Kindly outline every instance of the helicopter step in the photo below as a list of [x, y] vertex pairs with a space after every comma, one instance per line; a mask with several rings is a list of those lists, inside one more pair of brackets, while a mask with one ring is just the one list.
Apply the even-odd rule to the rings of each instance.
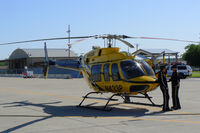
[[145, 103], [135, 102], [125, 102], [128, 104], [135, 104], [149, 106], [158, 107], [162, 107], [164, 105], [152, 104]]
[[[147, 98], [144, 96], [129, 96], [129, 97], [142, 98]], [[149, 97], [150, 99], [154, 97]]]
[[[109, 98], [105, 98], [97, 97], [86, 97], [89, 99], [94, 99], [105, 100], [109, 100]], [[118, 101], [118, 99], [110, 99], [110, 101]], [[84, 96], [83, 97], [84, 99]]]

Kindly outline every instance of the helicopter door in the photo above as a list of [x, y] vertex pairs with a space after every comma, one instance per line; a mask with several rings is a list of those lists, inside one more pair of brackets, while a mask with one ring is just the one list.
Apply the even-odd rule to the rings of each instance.
[[[104, 67], [104, 78], [105, 84], [104, 82], [105, 88], [105, 90], [111, 92], [121, 92], [123, 88], [121, 79], [119, 71], [119, 68], [117, 63], [113, 63], [111, 66], [111, 73], [112, 75], [110, 76], [109, 73], [110, 73], [109, 70], [109, 64], [105, 64]], [[112, 80], [110, 80], [110, 77], [113, 77], [112, 78]]]
[[112, 80], [115, 81], [120, 81], [121, 78], [120, 77], [118, 66], [118, 65], [119, 64], [116, 63], [112, 64]]
[[109, 64], [104, 64], [103, 67], [103, 74], [102, 72], [104, 80], [104, 81], [101, 82], [102, 87], [105, 91], [112, 92], [110, 85], [110, 64], [108, 63]]
[[92, 66], [92, 70], [91, 68], [92, 74], [92, 80], [95, 82], [101, 82], [101, 65], [96, 65]]
[[102, 81], [102, 75], [101, 70], [102, 66], [101, 68], [102, 65], [100, 64], [98, 65], [93, 65], [91, 69], [92, 77], [91, 75], [90, 82], [91, 84], [94, 89], [100, 91], [104, 91], [104, 87], [102, 83], [105, 83], [103, 82]]
[[109, 64], [104, 64], [103, 71], [104, 76], [104, 80], [105, 82], [110, 81], [109, 68]]

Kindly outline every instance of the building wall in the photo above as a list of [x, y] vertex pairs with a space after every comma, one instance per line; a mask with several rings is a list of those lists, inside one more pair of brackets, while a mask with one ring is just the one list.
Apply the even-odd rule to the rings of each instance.
[[[44, 57], [38, 57], [36, 58], [27, 58], [17, 59], [13, 59], [9, 60], [9, 69], [24, 69], [25, 66], [32, 67], [39, 67], [43, 66], [45, 59]], [[48, 59], [51, 60], [71, 60], [78, 59], [78, 57], [74, 57], [70, 58], [66, 57], [68, 58], [64, 57], [55, 57], [57, 58], [52, 57]]]
[[23, 59], [19, 59], [9, 60], [9, 69], [24, 69], [24, 66], [28, 65], [27, 64], [27, 59], [25, 58], [21, 58]]

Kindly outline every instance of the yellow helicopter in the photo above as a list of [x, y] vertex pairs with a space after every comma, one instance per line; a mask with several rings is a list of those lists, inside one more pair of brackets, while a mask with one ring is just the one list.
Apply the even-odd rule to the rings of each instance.
[[[75, 62], [72, 64], [68, 64], [64, 62], [56, 61], [49, 61], [47, 53], [46, 44], [45, 45], [45, 54], [46, 56], [45, 61], [45, 68], [47, 72], [49, 64], [64, 68], [76, 70], [82, 73], [90, 88], [94, 90], [93, 92], [90, 92], [83, 97], [83, 99], [78, 106], [82, 107], [82, 104], [86, 98], [92, 98], [88, 95], [95, 94], [100, 94], [109, 92], [114, 94], [110, 98], [106, 99], [108, 101], [102, 109], [107, 111], [107, 106], [111, 100], [112, 102], [114, 96], [119, 96], [123, 98], [126, 102], [130, 102], [129, 97], [141, 94], [150, 101], [152, 106], [160, 106], [162, 105], [157, 105], [152, 101], [150, 96], [147, 93], [157, 88], [159, 85], [157, 81], [157, 78], [152, 67], [150, 60], [136, 60], [137, 53], [133, 55], [127, 52], [120, 52], [120, 47], [114, 47], [114, 39], [122, 42], [132, 49], [134, 46], [128, 42], [124, 40], [128, 38], [139, 39], [152, 39], [167, 40], [189, 42], [197, 42], [193, 41], [161, 38], [141, 37], [133, 37], [122, 35], [95, 35], [93, 36], [71, 37], [55, 38], [34, 40], [15, 42], [8, 43], [4, 43], [0, 44], [1, 45], [7, 45], [12, 44], [33, 42], [40, 41], [56, 40], [69, 39], [83, 39], [92, 38], [99, 39], [97, 38], [107, 39], [107, 47], [103, 48], [97, 47], [93, 47], [93, 50], [92, 50], [81, 57], [79, 61]], [[90, 107], [89, 105], [85, 107]]]
[[[153, 90], [158, 87], [159, 84], [156, 81], [156, 77], [154, 72], [151, 66], [145, 61], [137, 61], [135, 58], [136, 55], [132, 55], [126, 52], [120, 52], [120, 48], [116, 47], [111, 47], [113, 46], [112, 41], [114, 39], [120, 40], [126, 36], [106, 35], [102, 36], [98, 36], [98, 38], [104, 38], [108, 39], [107, 48], [100, 48], [96, 47], [91, 51], [85, 54], [81, 60], [82, 67], [81, 65], [82, 72], [88, 84], [95, 92], [91, 92], [84, 96], [82, 102], [78, 105], [81, 106], [85, 98], [91, 98], [87, 96], [96, 93], [100, 93], [109, 92], [114, 93], [108, 100], [106, 104], [103, 109], [105, 109], [109, 102], [115, 96], [120, 96], [124, 98], [125, 102], [131, 102], [125, 98], [128, 95], [137, 95], [138, 93], [142, 94], [147, 98], [154, 104], [146, 93]], [[123, 42], [129, 46], [129, 47], [133, 48], [133, 45], [123, 40]]]

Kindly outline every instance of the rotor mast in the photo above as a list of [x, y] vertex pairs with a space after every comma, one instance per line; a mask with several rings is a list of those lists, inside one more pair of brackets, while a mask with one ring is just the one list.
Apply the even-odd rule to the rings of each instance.
[[112, 41], [113, 42], [112, 40], [114, 39], [108, 38], [108, 44], [107, 44], [110, 49], [113, 45]]
[[[113, 47], [115, 38], [116, 39], [116, 36], [115, 35], [110, 35], [109, 33], [108, 35], [103, 35], [99, 37], [107, 40], [106, 42], [107, 47], [108, 47], [110, 48]], [[105, 42], [104, 43], [105, 43]], [[105, 45], [105, 44], [104, 44]]]

